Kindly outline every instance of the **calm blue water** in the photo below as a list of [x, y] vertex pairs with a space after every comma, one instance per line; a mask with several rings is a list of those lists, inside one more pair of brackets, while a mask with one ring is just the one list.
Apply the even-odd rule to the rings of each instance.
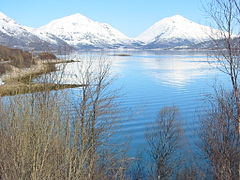
[[141, 52], [138, 51], [134, 52], [126, 52], [132, 56], [126, 56], [122, 57], [118, 56], [111, 56], [115, 52], [103, 52], [81, 53], [77, 56], [100, 56], [104, 55], [112, 60], [112, 68], [113, 74], [117, 75], [118, 77], [114, 83], [113, 88], [117, 88], [121, 87], [121, 93], [125, 95], [120, 98], [120, 106], [123, 111], [122, 116], [123, 122], [119, 131], [118, 140], [119, 142], [123, 141], [127, 138], [131, 139], [130, 148], [130, 154], [135, 154], [139, 149], [143, 149], [146, 145], [144, 138], [144, 134], [146, 126], [154, 121], [160, 109], [165, 106], [171, 106], [173, 105], [179, 108], [181, 116], [180, 120], [186, 135], [189, 146], [193, 145], [197, 136], [196, 132], [199, 124], [199, 119], [204, 113], [205, 104], [204, 100], [208, 94], [213, 92], [212, 86], [217, 83], [228, 85], [228, 77], [215, 69], [207, 62], [212, 60], [208, 58], [207, 53], [201, 52], [186, 52], [178, 51], [174, 52], [170, 51], [155, 51]]

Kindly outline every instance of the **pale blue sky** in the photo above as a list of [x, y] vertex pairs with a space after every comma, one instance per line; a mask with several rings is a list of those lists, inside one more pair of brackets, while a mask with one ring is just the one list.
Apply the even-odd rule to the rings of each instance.
[[79, 13], [99, 22], [103, 22], [108, 23], [130, 37], [136, 37], [156, 22], [163, 18], [179, 14], [189, 19], [202, 24], [206, 24], [206, 21], [204, 13], [202, 9], [202, 0], [1, 0], [0, 9], [5, 14], [14, 19], [19, 23], [27, 26], [38, 27], [46, 24], [52, 20], [76, 13]]

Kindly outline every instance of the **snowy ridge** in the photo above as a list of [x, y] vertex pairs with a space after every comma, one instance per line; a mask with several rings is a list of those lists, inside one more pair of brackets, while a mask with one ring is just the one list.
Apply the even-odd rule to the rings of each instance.
[[52, 34], [48, 32], [43, 31], [39, 29], [35, 28], [28, 27], [24, 26], [25, 30], [26, 29], [34, 35], [41, 39], [41, 40], [49, 43], [53, 45], [60, 46], [67, 46], [67, 43], [61, 39]]
[[5, 13], [0, 12], [0, 20], [6, 23], [17, 23], [15, 21], [4, 14]]
[[11, 36], [18, 35], [26, 33], [27, 35], [28, 31], [25, 28], [18, 24], [12, 19], [8, 17], [4, 14], [0, 12], [0, 31], [6, 34]]
[[61, 48], [62, 47], [70, 47], [67, 43], [62, 40], [51, 34], [46, 32], [42, 32], [37, 29], [36, 29], [18, 24], [18, 23], [1, 12], [0, 13], [0, 43], [1, 45], [5, 45], [13, 48], [17, 48], [29, 50], [57, 50]]

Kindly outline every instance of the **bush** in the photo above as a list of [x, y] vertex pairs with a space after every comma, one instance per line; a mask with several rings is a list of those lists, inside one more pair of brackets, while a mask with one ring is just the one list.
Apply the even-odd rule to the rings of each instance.
[[54, 54], [47, 52], [43, 52], [38, 54], [38, 58], [42, 60], [54, 59], [58, 59], [57, 58]]

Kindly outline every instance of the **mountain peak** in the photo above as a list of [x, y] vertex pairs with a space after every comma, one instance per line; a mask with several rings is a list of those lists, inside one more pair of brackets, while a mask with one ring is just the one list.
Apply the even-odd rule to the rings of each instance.
[[87, 17], [79, 13], [75, 13], [77, 14], [73, 14], [62, 18], [60, 19], [71, 19], [71, 21], [81, 21], [85, 20], [89, 21], [91, 20]]
[[129, 41], [129, 38], [127, 37], [122, 33], [108, 24], [104, 23], [97, 22], [92, 20], [87, 17], [78, 13], [72, 15], [55, 20], [46, 25], [41, 27], [40, 29], [46, 32], [49, 32], [53, 34], [67, 42], [69, 44], [75, 46], [80, 46], [82, 45], [92, 47], [114, 46], [119, 44], [123, 44], [124, 42]]
[[179, 19], [177, 20], [182, 19], [187, 19], [181, 15], [177, 14], [178, 15], [175, 15], [167, 18], [170, 19]]
[[50, 28], [56, 28], [67, 29], [69, 31], [78, 31], [79, 26], [80, 27], [83, 28], [88, 24], [92, 24], [93, 22], [92, 20], [85, 16], [79, 13], [75, 13], [77, 14], [74, 14], [60, 18], [54, 20], [47, 24], [47, 25], [40, 27], [40, 29], [45, 29], [46, 27]]
[[177, 41], [181, 40], [186, 41], [190, 41], [196, 43], [209, 39], [208, 34], [212, 31], [210, 27], [207, 27], [196, 23], [180, 15], [176, 15], [174, 16], [165, 18], [157, 22], [138, 37], [139, 40], [145, 42], [145, 43], [154, 42], [158, 42]]
[[180, 15], [173, 15], [175, 16], [168, 17], [161, 20], [156, 23], [156, 24], [165, 23], [172, 23], [172, 24], [176, 23], [180, 24], [187, 23], [192, 23], [192, 21]]

